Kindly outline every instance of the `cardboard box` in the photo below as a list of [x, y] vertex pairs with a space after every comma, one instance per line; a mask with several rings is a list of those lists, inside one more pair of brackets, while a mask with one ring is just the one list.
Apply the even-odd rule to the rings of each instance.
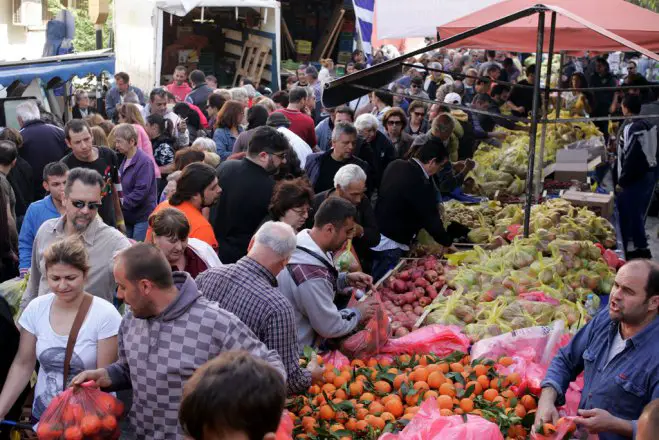
[[587, 207], [594, 212], [604, 218], [610, 219], [613, 212], [614, 204], [614, 197], [613, 193], [605, 194], [582, 192], [574, 190], [569, 190], [563, 193], [562, 198], [569, 201], [572, 205], [581, 207], [582, 206]]
[[588, 152], [584, 150], [571, 150], [563, 149], [557, 151], [556, 162], [554, 169], [554, 179], [558, 181], [570, 181], [575, 180], [581, 182], [585, 182], [588, 174]]

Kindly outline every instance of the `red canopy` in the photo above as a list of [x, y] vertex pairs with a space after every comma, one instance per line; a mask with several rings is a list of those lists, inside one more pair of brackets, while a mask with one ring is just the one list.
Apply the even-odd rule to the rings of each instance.
[[[639, 45], [653, 52], [659, 52], [659, 14], [622, 0], [551, 0], [544, 5], [550, 8], [554, 6], [582, 19], [582, 24], [564, 15], [559, 11], [557, 15], [554, 51], [581, 52], [587, 51], [601, 52], [626, 51], [634, 50], [591, 29], [583, 20]], [[456, 43], [451, 47], [466, 47], [531, 53], [536, 51], [536, 37], [538, 22], [538, 15], [534, 14]], [[439, 36], [444, 39], [488, 23], [495, 19], [532, 7], [540, 2], [536, 0], [508, 0], [486, 8], [442, 26], [438, 28]], [[545, 23], [546, 27], [544, 52], [548, 52], [549, 40], [549, 29], [551, 22], [551, 13], [546, 13]]]

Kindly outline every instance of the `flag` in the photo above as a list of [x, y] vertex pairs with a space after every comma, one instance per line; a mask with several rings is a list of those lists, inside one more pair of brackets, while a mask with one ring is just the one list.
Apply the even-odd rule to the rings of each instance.
[[374, 12], [374, 6], [375, 0], [353, 0], [353, 4], [356, 18], [357, 18], [357, 25], [356, 27], [362, 43], [362, 47], [365, 55], [371, 55], [372, 51], [371, 42], [373, 30]]

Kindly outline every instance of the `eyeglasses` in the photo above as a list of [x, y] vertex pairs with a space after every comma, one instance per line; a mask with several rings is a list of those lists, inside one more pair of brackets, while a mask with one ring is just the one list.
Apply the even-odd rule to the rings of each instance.
[[72, 200], [71, 203], [74, 207], [78, 209], [83, 209], [86, 205], [89, 210], [97, 210], [101, 208], [102, 207], [102, 203], [98, 202], [87, 202], [79, 200]]
[[308, 214], [309, 208], [307, 207], [298, 207], [300, 208], [296, 208], [292, 209], [293, 212], [299, 216], [303, 216], [307, 214]]
[[388, 122], [387, 120], [387, 125], [392, 126], [401, 125], [403, 124], [402, 121], [398, 120], [393, 120], [395, 121], [390, 120]]
[[278, 153], [268, 153], [272, 155], [273, 155], [282, 160], [286, 158], [286, 152], [280, 152]]

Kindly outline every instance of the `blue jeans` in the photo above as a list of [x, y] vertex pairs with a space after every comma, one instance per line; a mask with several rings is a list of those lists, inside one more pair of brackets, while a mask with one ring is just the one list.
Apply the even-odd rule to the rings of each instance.
[[127, 237], [136, 241], [145, 241], [146, 234], [148, 227], [148, 221], [143, 221], [145, 222], [141, 222], [133, 224], [126, 224], [126, 233]]
[[627, 251], [629, 243], [633, 243], [634, 249], [647, 249], [648, 245], [645, 228], [645, 217], [654, 189], [656, 182], [656, 173], [653, 171], [647, 173], [644, 177], [625, 188], [617, 195], [617, 203], [622, 240], [625, 252]]
[[398, 248], [384, 251], [373, 251], [373, 267], [372, 274], [374, 282], [378, 281], [392, 269], [396, 266], [405, 253], [402, 249]]

